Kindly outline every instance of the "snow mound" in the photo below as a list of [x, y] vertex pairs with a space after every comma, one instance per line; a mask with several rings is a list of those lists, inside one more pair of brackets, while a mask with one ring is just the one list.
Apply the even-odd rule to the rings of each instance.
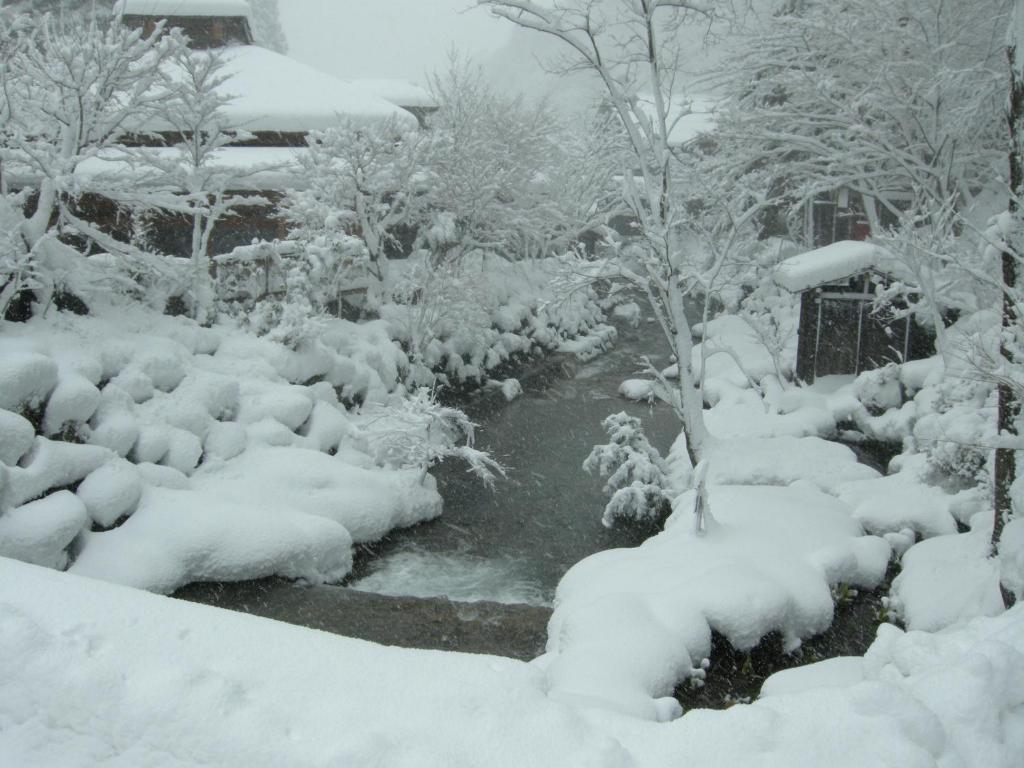
[[851, 507], [853, 516], [870, 532], [880, 534], [910, 529], [925, 537], [948, 535], [957, 533], [957, 524], [953, 513], [958, 497], [921, 481], [924, 456], [919, 455], [906, 462], [901, 472], [887, 476], [844, 483], [839, 488], [839, 498]]
[[7, 486], [0, 498], [0, 502], [15, 506], [40, 497], [52, 489], [61, 489], [76, 483], [114, 457], [109, 451], [101, 447], [59, 442], [37, 437], [32, 450], [22, 461], [21, 465], [9, 468]]
[[805, 481], [832, 495], [838, 495], [838, 490], [842, 483], [879, 478], [879, 473], [869, 467], [858, 463], [853, 452], [845, 446], [816, 437], [785, 437], [722, 440], [714, 443], [708, 459], [709, 466], [708, 483], [720, 485], [750, 485], [787, 486], [799, 481]]
[[78, 487], [76, 494], [84, 503], [90, 517], [97, 525], [106, 528], [113, 526], [120, 518], [130, 515], [135, 509], [142, 495], [143, 487], [139, 471], [134, 465], [122, 459], [117, 459], [102, 466], [87, 476]]
[[90, 381], [80, 374], [73, 373], [68, 375], [62, 375], [48, 399], [42, 426], [44, 435], [51, 436], [59, 432], [68, 423], [83, 424], [91, 418], [99, 406], [101, 399], [100, 392]]
[[35, 439], [35, 430], [31, 423], [20, 415], [4, 410], [0, 410], [0, 464], [15, 465], [31, 448]]
[[111, 531], [89, 534], [69, 572], [159, 593], [169, 593], [192, 581], [236, 581], [276, 575], [319, 583], [340, 581], [351, 567], [351, 537], [341, 525], [322, 517], [235, 501], [229, 497], [183, 489], [147, 487], [135, 513], [121, 526]]
[[982, 526], [967, 533], [938, 536], [913, 545], [902, 557], [900, 574], [894, 580], [891, 591], [891, 608], [909, 629], [931, 631], [966, 622], [978, 616], [995, 616], [1005, 610], [999, 588], [1000, 577], [998, 561], [988, 557], [991, 528]]
[[7, 511], [0, 515], [0, 557], [14, 558], [31, 564], [58, 569], [64, 568], [68, 561], [67, 548], [89, 522], [84, 503], [67, 491], [60, 491], [44, 498]]
[[20, 411], [24, 406], [37, 407], [43, 402], [57, 384], [58, 372], [57, 364], [50, 357], [34, 352], [8, 350], [5, 346], [0, 347], [0, 408], [11, 411]]
[[679, 497], [665, 531], [634, 549], [607, 550], [585, 559], [568, 571], [557, 590], [547, 649], [553, 657], [547, 671], [553, 696], [565, 700], [588, 702], [649, 719], [658, 718], [657, 698], [669, 695], [676, 683], [693, 673], [710, 651], [711, 631], [719, 631], [736, 649], [752, 649], [770, 631], [781, 631], [786, 647], [795, 648], [801, 639], [822, 632], [831, 622], [834, 607], [829, 585], [845, 583], [873, 589], [883, 579], [891, 553], [885, 540], [864, 535], [841, 502], [804, 485], [785, 488], [716, 486], [710, 489], [711, 522], [707, 534], [698, 536], [692, 526], [693, 491]]
[[656, 398], [657, 383], [651, 380], [639, 379], [630, 379], [622, 382], [618, 389], [618, 393], [624, 398], [635, 401], [653, 403]]
[[558, 346], [558, 351], [574, 355], [582, 361], [590, 360], [607, 350], [617, 338], [617, 332], [614, 327], [606, 325], [597, 325], [584, 334], [564, 341]]

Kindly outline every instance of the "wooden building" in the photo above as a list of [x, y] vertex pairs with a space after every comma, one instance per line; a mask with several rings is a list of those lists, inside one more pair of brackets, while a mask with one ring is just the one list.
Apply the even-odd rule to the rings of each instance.
[[774, 280], [779, 286], [801, 296], [796, 374], [800, 381], [811, 384], [817, 377], [841, 374], [856, 374], [892, 363], [924, 358], [934, 354], [934, 334], [910, 317], [893, 318], [874, 311], [876, 288], [892, 281], [892, 259], [879, 247], [862, 241], [844, 240], [786, 259], [778, 268]]
[[[257, 241], [281, 239], [287, 234], [285, 224], [276, 214], [276, 205], [286, 190], [302, 188], [305, 182], [295, 153], [306, 145], [310, 131], [328, 129], [344, 119], [358, 125], [393, 123], [403, 129], [418, 130], [420, 122], [435, 106], [422, 89], [392, 81], [346, 82], [254, 43], [247, 0], [119, 0], [114, 9], [124, 24], [151, 33], [162, 20], [167, 28], [181, 28], [194, 50], [216, 49], [225, 60], [228, 77], [219, 89], [231, 99], [221, 108], [230, 126], [246, 131], [247, 137], [219, 150], [215, 162], [219, 168], [238, 171], [243, 184], [231, 194], [257, 194], [270, 202], [268, 206], [247, 206], [217, 222], [210, 244], [211, 257]], [[150, 214], [148, 224], [149, 246], [167, 255], [186, 256], [191, 252], [191, 226], [182, 216]], [[141, 126], [140, 138], [128, 141], [156, 153], [169, 152], [179, 137], [159, 124]], [[79, 172], [85, 175], [110, 173], [111, 167], [101, 159], [85, 162]]]

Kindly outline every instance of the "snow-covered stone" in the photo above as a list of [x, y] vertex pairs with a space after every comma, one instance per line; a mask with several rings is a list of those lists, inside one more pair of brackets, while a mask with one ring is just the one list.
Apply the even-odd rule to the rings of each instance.
[[91, 419], [101, 401], [100, 391], [85, 377], [76, 373], [62, 374], [47, 402], [42, 426], [44, 434], [49, 436], [59, 432], [68, 423], [83, 424]]
[[48, 568], [63, 569], [68, 563], [67, 548], [89, 521], [85, 506], [75, 495], [67, 491], [59, 491], [44, 498], [0, 513], [0, 557], [7, 557]]
[[322, 452], [335, 451], [343, 438], [354, 433], [355, 429], [344, 414], [338, 407], [319, 400], [315, 404], [311, 414], [301, 432], [307, 439], [307, 446]]
[[11, 351], [4, 349], [0, 355], [0, 408], [16, 412], [26, 406], [37, 407], [43, 403], [57, 384], [58, 374], [57, 364], [50, 358], [39, 353], [22, 351]]
[[151, 463], [141, 463], [136, 465], [141, 478], [146, 485], [175, 490], [182, 490], [190, 487], [189, 478], [184, 474], [175, 468]]
[[119, 387], [129, 394], [134, 403], [143, 403], [152, 399], [155, 389], [152, 379], [136, 366], [130, 365], [121, 370], [117, 376], [112, 379], [108, 385]]
[[0, 410], [0, 464], [15, 465], [32, 447], [35, 437], [35, 430], [30, 422], [18, 414], [4, 410]]
[[989, 541], [991, 528], [980, 527], [967, 533], [937, 536], [915, 544], [901, 558], [901, 571], [892, 584], [892, 607], [910, 630], [936, 631], [952, 625], [964, 623], [978, 616], [994, 616], [1004, 611], [999, 586], [1000, 579], [999, 562], [989, 556]]
[[134, 463], [160, 463], [170, 448], [170, 428], [162, 424], [142, 424], [139, 428], [138, 437], [131, 452], [131, 458]]
[[88, 438], [90, 444], [107, 448], [123, 458], [128, 456], [132, 451], [140, 436], [140, 426], [137, 418], [130, 411], [111, 408], [103, 410], [102, 414], [93, 419]]
[[204, 442], [204, 456], [206, 460], [228, 460], [240, 454], [245, 450], [248, 443], [247, 429], [242, 425], [235, 422], [215, 422], [207, 432]]
[[203, 452], [203, 445], [200, 439], [194, 434], [185, 430], [172, 427], [168, 427], [167, 431], [168, 443], [168, 450], [160, 460], [161, 464], [174, 468], [186, 475], [190, 475], [198, 464]]
[[64, 488], [76, 483], [113, 458], [113, 454], [103, 447], [53, 441], [37, 436], [31, 451], [22, 460], [20, 465], [7, 469], [7, 486], [0, 498], [0, 505], [18, 506], [42, 496], [49, 490]]
[[171, 392], [179, 385], [186, 375], [186, 367], [183, 361], [187, 353], [179, 344], [163, 344], [146, 350], [135, 358], [136, 364], [141, 372], [149, 378], [156, 389], [165, 392]]
[[313, 399], [310, 394], [303, 386], [276, 384], [264, 382], [245, 381], [241, 386], [238, 416], [238, 421], [245, 424], [253, 424], [267, 418], [273, 418], [291, 430], [296, 430], [308, 419], [313, 407]]
[[115, 524], [118, 520], [131, 514], [141, 498], [143, 487], [139, 471], [134, 465], [122, 459], [117, 459], [106, 464], [89, 474], [78, 487], [76, 494], [83, 502], [92, 521], [101, 527], [108, 528]]

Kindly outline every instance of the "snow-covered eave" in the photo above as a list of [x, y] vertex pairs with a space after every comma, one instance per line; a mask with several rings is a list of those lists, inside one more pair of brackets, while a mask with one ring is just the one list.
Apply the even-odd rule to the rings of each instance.
[[883, 248], [869, 242], [845, 240], [790, 257], [782, 262], [775, 271], [774, 283], [792, 293], [799, 293], [824, 285], [841, 281], [868, 271], [890, 271], [894, 262], [892, 255]]
[[[382, 98], [286, 56], [255, 45], [238, 45], [220, 49], [228, 78], [218, 90], [229, 101], [220, 108], [230, 127], [252, 132], [303, 133], [331, 128], [345, 122], [361, 125], [392, 124], [402, 131], [419, 129], [418, 121], [410, 112]], [[168, 126], [158, 119], [133, 129], [140, 132], [168, 130]], [[172, 71], [167, 74], [173, 79], [178, 76]]]
[[[242, 192], [283, 192], [290, 189], [301, 189], [308, 185], [297, 155], [302, 149], [283, 147], [229, 147], [218, 150], [205, 172], [220, 174], [232, 177], [231, 190]], [[86, 159], [78, 165], [73, 175], [74, 185], [81, 191], [103, 195], [104, 191], [131, 188], [144, 193], [166, 187], [166, 180], [161, 172], [143, 163], [133, 163], [119, 151], [112, 150], [98, 156]], [[9, 166], [4, 170], [8, 185], [14, 189], [38, 187], [40, 178], [23, 168]], [[143, 151], [152, 153], [154, 158], [167, 163], [180, 151], [174, 148], [151, 148]]]
[[437, 110], [440, 106], [439, 102], [428, 90], [409, 82], [403, 80], [382, 78], [345, 79], [345, 83], [402, 108], [423, 110], [428, 111]]
[[134, 16], [138, 15], [164, 18], [175, 17], [238, 17], [251, 18], [251, 10], [247, 0], [117, 0], [113, 7], [114, 14]]

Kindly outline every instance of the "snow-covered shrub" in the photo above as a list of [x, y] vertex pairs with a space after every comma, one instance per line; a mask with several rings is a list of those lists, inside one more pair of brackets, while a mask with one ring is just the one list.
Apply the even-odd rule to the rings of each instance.
[[[414, 229], [426, 220], [429, 195], [429, 153], [434, 137], [426, 132], [407, 131], [403, 125], [394, 120], [371, 126], [344, 121], [326, 130], [311, 132], [308, 149], [299, 155], [308, 185], [306, 189], [289, 191], [280, 206], [291, 227], [290, 236], [329, 261], [329, 253], [338, 252], [349, 262], [340, 277], [370, 277], [385, 285], [388, 281], [389, 256], [399, 249], [395, 232], [401, 228]], [[362, 247], [355, 250], [348, 241], [353, 232], [358, 232]]]
[[436, 379], [460, 381], [466, 377], [464, 356], [469, 358], [469, 366], [476, 364], [478, 377], [487, 366], [478, 341], [490, 335], [498, 335], [492, 328], [491, 309], [498, 309], [487, 289], [485, 275], [458, 263], [432, 264], [429, 259], [419, 258], [396, 282], [391, 302], [381, 306], [380, 313], [396, 332], [398, 339], [408, 346], [411, 364], [409, 378], [412, 385], [432, 384]]
[[882, 368], [866, 371], [860, 374], [854, 382], [854, 392], [858, 400], [870, 410], [876, 412], [882, 412], [888, 409], [899, 407], [903, 401], [903, 391], [900, 378], [900, 368], [897, 364], [891, 363]]
[[758, 257], [752, 270], [753, 289], [739, 302], [739, 315], [747, 324], [770, 356], [777, 379], [782, 386], [792, 374], [792, 363], [790, 353], [799, 322], [799, 296], [780, 287], [774, 281], [774, 271], [781, 257], [786, 254], [782, 244], [776, 247], [764, 249]]
[[917, 398], [919, 412], [925, 410], [914, 425], [913, 434], [916, 449], [927, 455], [932, 478], [936, 482], [951, 482], [965, 486], [978, 484], [987, 485], [990, 481], [988, 466], [990, 451], [988, 445], [995, 436], [995, 426], [988, 414], [993, 413], [995, 408], [995, 388], [991, 382], [959, 376], [948, 376], [938, 385]]
[[601, 424], [609, 435], [609, 444], [595, 446], [583, 464], [584, 471], [607, 479], [604, 490], [611, 498], [603, 513], [602, 522], [606, 527], [629, 522], [659, 522], [662, 516], [668, 512], [670, 503], [667, 468], [659, 453], [649, 442], [643, 432], [640, 420], [621, 412], [607, 417]]
[[473, 447], [476, 426], [461, 410], [440, 405], [428, 388], [421, 388], [398, 402], [366, 411], [367, 416], [362, 432], [368, 451], [380, 466], [396, 469], [419, 468], [425, 476], [428, 469], [447, 458], [457, 458], [466, 462], [470, 472], [488, 486], [492, 486], [496, 475], [504, 476], [505, 469], [487, 453]]

